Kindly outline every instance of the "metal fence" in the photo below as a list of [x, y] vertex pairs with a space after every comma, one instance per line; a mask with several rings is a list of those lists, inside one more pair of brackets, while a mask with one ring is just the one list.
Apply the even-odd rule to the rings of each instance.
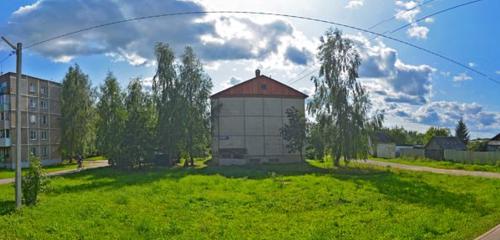
[[500, 152], [478, 152], [466, 151], [448, 150], [444, 150], [444, 159], [448, 161], [463, 163], [474, 164], [486, 164], [493, 165], [500, 164]]

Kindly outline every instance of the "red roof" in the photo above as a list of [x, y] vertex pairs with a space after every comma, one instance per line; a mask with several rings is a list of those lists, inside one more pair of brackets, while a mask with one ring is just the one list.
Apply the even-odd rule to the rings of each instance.
[[243, 82], [221, 91], [211, 96], [211, 98], [230, 97], [275, 97], [296, 98], [300, 98], [304, 99], [308, 97], [307, 95], [297, 90], [278, 81], [264, 75], [260, 75], [253, 78]]

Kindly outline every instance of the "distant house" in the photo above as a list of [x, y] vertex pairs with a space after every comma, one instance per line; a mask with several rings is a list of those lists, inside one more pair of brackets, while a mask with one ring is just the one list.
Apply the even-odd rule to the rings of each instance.
[[466, 150], [466, 146], [459, 138], [455, 137], [451, 137], [435, 136], [426, 144], [425, 149], [425, 157], [428, 158], [436, 160], [444, 160], [444, 150], [455, 150], [462, 151]]
[[487, 142], [487, 151], [500, 151], [500, 133], [494, 137]]
[[371, 135], [369, 138], [370, 154], [376, 157], [387, 158], [394, 158], [396, 154], [396, 145], [395, 143], [389, 135], [383, 132], [379, 131]]

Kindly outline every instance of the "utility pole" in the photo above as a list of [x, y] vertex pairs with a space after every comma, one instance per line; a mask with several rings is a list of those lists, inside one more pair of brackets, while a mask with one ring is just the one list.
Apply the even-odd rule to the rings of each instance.
[[16, 112], [16, 165], [15, 186], [16, 192], [15, 190], [16, 202], [16, 208], [20, 208], [22, 205], [22, 194], [21, 181], [22, 175], [21, 168], [22, 170], [21, 161], [21, 137], [22, 139], [21, 130], [21, 112], [20, 93], [21, 83], [20, 85], [22, 74], [22, 43], [17, 43], [17, 46], [16, 46], [9, 42], [4, 36], [0, 37], [12, 48], [16, 51]]

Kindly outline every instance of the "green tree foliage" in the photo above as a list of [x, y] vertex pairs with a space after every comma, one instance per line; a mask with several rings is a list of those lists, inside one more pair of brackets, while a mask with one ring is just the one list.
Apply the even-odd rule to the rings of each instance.
[[125, 104], [128, 115], [125, 124], [122, 143], [121, 154], [116, 163], [118, 167], [127, 168], [131, 168], [140, 166], [144, 163], [152, 160], [154, 153], [154, 145], [152, 143], [154, 139], [154, 131], [156, 124], [155, 110], [152, 98], [144, 91], [143, 91], [140, 79], [134, 79], [129, 83]]
[[295, 107], [291, 107], [286, 110], [287, 120], [288, 118], [288, 123], [285, 123], [283, 127], [280, 129], [280, 133], [285, 141], [287, 142], [286, 146], [289, 153], [296, 152], [300, 154], [300, 159], [303, 160], [303, 155], [304, 147], [306, 139], [306, 121], [304, 113], [298, 111]]
[[367, 137], [368, 133], [368, 121], [367, 112], [369, 108], [369, 102], [367, 94], [361, 84], [357, 81], [358, 75], [358, 69], [361, 63], [360, 57], [351, 40], [344, 38], [339, 30], [329, 30], [321, 40], [318, 56], [321, 66], [318, 77], [313, 77], [312, 80], [315, 85], [315, 93], [313, 99], [308, 106], [310, 113], [316, 116], [323, 132], [325, 132], [327, 137], [326, 142], [328, 148], [336, 166], [338, 166], [342, 156], [347, 163], [349, 159], [360, 157], [366, 157], [368, 149]]
[[465, 123], [462, 118], [458, 121], [456, 128], [455, 129], [455, 137], [459, 138], [463, 143], [467, 145], [469, 142], [470, 138], [470, 134], [468, 129]]
[[489, 140], [483, 140], [479, 139], [477, 140], [473, 140], [469, 142], [468, 146], [467, 146], [469, 151], [475, 151], [480, 152], [487, 151], [488, 141]]
[[158, 65], [156, 73], [153, 79], [153, 91], [154, 101], [158, 115], [158, 123], [156, 127], [156, 131], [158, 150], [169, 156], [170, 160], [180, 155], [179, 148], [180, 140], [184, 134], [183, 129], [179, 127], [183, 121], [182, 117], [183, 110], [180, 87], [181, 83], [177, 75], [176, 68], [174, 64], [175, 56], [168, 44], [158, 43], [155, 48], [155, 52]]
[[37, 204], [37, 198], [39, 193], [44, 191], [48, 184], [48, 179], [46, 176], [46, 174], [41, 165], [40, 160], [38, 157], [31, 155], [29, 160], [30, 162], [30, 166], [27, 171], [22, 177], [22, 196], [24, 204], [28, 205], [28, 206]]
[[115, 166], [117, 160], [121, 157], [123, 135], [125, 131], [125, 125], [127, 118], [127, 110], [124, 101], [124, 94], [120, 88], [118, 81], [111, 72], [109, 72], [103, 84], [100, 88], [100, 97], [97, 106], [97, 110], [98, 118], [96, 130], [97, 130], [97, 148], [100, 154], [102, 154], [107, 157], [110, 165]]
[[395, 142], [398, 145], [403, 145], [407, 144], [410, 145], [423, 144], [424, 142], [424, 134], [422, 134], [416, 131], [413, 131], [407, 130], [402, 127], [401, 127], [395, 126], [397, 127], [390, 128], [386, 128], [382, 129], [382, 131], [389, 135]]
[[312, 123], [307, 123], [307, 132], [306, 130], [307, 136], [306, 157], [310, 159], [316, 159], [323, 160], [324, 158], [326, 149], [325, 142], [326, 137], [324, 133], [322, 132], [321, 127], [319, 124], [310, 122]]
[[449, 129], [448, 128], [430, 127], [423, 136], [424, 144], [426, 144], [435, 136], [444, 136], [446, 137], [451, 136], [451, 133]]
[[182, 126], [184, 134], [182, 147], [186, 156], [190, 161], [190, 165], [194, 167], [194, 161], [193, 157], [201, 155], [206, 149], [210, 141], [210, 110], [209, 97], [212, 86], [211, 80], [204, 71], [201, 63], [191, 47], [186, 47], [179, 67], [180, 85], [181, 100], [183, 108], [182, 115]]
[[79, 66], [76, 64], [73, 66], [69, 67], [62, 84], [61, 101], [61, 126], [62, 132], [61, 147], [62, 153], [64, 157], [72, 158], [79, 154], [86, 155], [92, 151], [95, 138], [94, 128], [95, 119], [94, 121], [93, 97], [90, 82], [87, 75], [82, 72]]

